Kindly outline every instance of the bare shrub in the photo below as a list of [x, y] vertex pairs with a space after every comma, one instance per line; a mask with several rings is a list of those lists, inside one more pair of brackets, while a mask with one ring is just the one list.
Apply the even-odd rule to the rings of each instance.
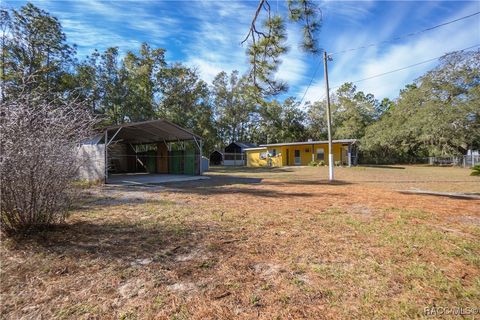
[[94, 120], [87, 109], [81, 103], [74, 101], [63, 101], [59, 99], [48, 99], [44, 96], [31, 93], [23, 93], [8, 101], [2, 102], [2, 108], [0, 114], [0, 192], [1, 230], [9, 234], [21, 231], [27, 231], [33, 228], [61, 222], [65, 219], [72, 200], [72, 181], [75, 177], [78, 169], [78, 164], [76, 158], [76, 151], [80, 142], [91, 135]]

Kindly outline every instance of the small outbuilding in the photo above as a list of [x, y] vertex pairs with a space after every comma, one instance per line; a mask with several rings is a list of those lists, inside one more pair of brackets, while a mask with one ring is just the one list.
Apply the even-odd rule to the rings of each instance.
[[209, 159], [211, 165], [222, 165], [224, 157], [223, 152], [222, 152], [218, 150], [214, 150], [210, 155]]
[[252, 143], [233, 142], [225, 147], [223, 155], [223, 165], [230, 166], [241, 166], [245, 165], [245, 149], [257, 147], [257, 145]]

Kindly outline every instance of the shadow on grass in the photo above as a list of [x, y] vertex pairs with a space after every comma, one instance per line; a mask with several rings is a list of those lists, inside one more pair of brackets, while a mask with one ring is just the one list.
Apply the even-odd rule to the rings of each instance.
[[220, 188], [222, 187], [214, 188], [211, 187], [207, 188], [200, 187], [198, 188], [187, 188], [175, 189], [175, 193], [176, 192], [187, 194], [209, 195], [228, 194], [248, 195], [258, 197], [272, 198], [293, 197], [309, 197], [314, 196], [314, 194], [305, 192], [284, 192], [273, 190], [264, 189], [246, 188]]
[[195, 247], [202, 246], [206, 238], [206, 232], [211, 232], [213, 229], [200, 226], [186, 226], [177, 224], [163, 225], [159, 224], [149, 225], [131, 223], [110, 223], [102, 221], [95, 223], [83, 221], [47, 227], [30, 233], [9, 238], [10, 242], [9, 246], [11, 250], [26, 251], [56, 256], [61, 259], [65, 258], [95, 260], [115, 260], [134, 265], [138, 260], [149, 259], [149, 263], [154, 262], [173, 262], [175, 256], [189, 252]]
[[208, 172], [215, 173], [259, 173], [282, 172], [294, 172], [296, 168], [292, 167], [255, 167], [235, 166], [237, 167], [231, 166], [232, 167], [226, 166], [214, 166], [209, 168]]
[[[300, 185], [349, 185], [349, 182], [336, 180], [332, 182], [325, 180], [298, 180], [266, 181], [260, 178], [247, 178], [232, 176], [211, 176], [211, 179], [186, 182], [170, 183], [162, 184], [168, 188], [172, 188], [176, 192], [206, 195], [219, 194], [236, 194], [249, 195], [257, 197], [279, 198], [284, 197], [310, 197], [315, 195], [313, 193], [303, 192], [288, 192], [277, 190], [257, 188], [250, 188], [241, 185], [246, 185], [258, 184], [262, 186]], [[238, 188], [234, 186], [240, 185]]]
[[321, 180], [292, 180], [272, 181], [262, 182], [262, 184], [269, 185], [310, 185], [315, 186], [313, 185], [334, 186], [338, 186], [351, 185], [355, 183], [351, 182], [350, 182], [342, 180], [337, 180], [331, 181], [323, 179]]
[[383, 183], [387, 184], [406, 183], [478, 183], [477, 181], [461, 180], [397, 180], [393, 179], [389, 180], [382, 180], [378, 179], [380, 180], [355, 180], [355, 183], [359, 184], [364, 183]]
[[470, 200], [480, 200], [480, 194], [478, 193], [452, 193], [444, 192], [426, 191], [422, 191], [407, 190], [403, 191], [397, 191], [402, 194], [431, 196], [444, 197], [455, 199]]
[[401, 166], [387, 165], [371, 165], [367, 164], [365, 165], [360, 165], [363, 167], [373, 168], [388, 169], [398, 169], [402, 170], [407, 168]]
[[123, 205], [135, 205], [164, 202], [167, 204], [168, 200], [163, 200], [156, 196], [163, 192], [173, 192], [187, 194], [193, 194], [205, 196], [223, 194], [234, 194], [268, 198], [299, 197], [326, 196], [338, 196], [342, 194], [327, 192], [322, 192], [320, 195], [307, 192], [276, 189], [249, 187], [249, 185], [274, 186], [290, 185], [295, 186], [337, 186], [350, 185], [350, 182], [338, 180], [331, 182], [327, 180], [280, 180], [282, 181], [269, 180], [265, 181], [261, 178], [241, 177], [230, 175], [221, 175], [217, 176], [213, 175], [209, 180], [199, 180], [176, 182], [168, 182], [160, 184], [152, 184], [129, 186], [106, 186], [98, 192], [85, 192], [82, 198], [74, 207], [75, 210], [89, 210], [95, 207], [105, 207]]

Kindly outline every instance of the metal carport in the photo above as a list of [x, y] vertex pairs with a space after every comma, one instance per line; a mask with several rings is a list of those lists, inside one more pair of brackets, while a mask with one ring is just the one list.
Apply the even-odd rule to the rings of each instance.
[[[110, 171], [129, 173], [130, 178], [132, 175], [132, 163], [135, 163], [135, 168], [137, 168], [139, 163], [149, 173], [179, 174], [202, 175], [201, 163], [203, 142], [201, 137], [184, 128], [166, 120], [161, 119], [159, 120], [154, 120], [110, 126], [103, 129], [103, 140], [105, 143], [105, 183], [109, 183], [109, 177]], [[145, 146], [151, 146], [150, 150], [140, 155], [138, 148]], [[185, 146], [189, 143], [195, 149], [189, 149]], [[148, 164], [141, 161], [141, 157], [148, 160]], [[172, 145], [175, 145], [176, 149], [172, 149]], [[121, 169], [115, 168], [115, 166], [122, 167]]]

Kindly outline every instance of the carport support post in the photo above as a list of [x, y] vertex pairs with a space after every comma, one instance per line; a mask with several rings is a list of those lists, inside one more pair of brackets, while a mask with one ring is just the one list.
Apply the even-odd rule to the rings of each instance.
[[106, 184], [108, 180], [108, 147], [109, 145], [120, 131], [121, 130], [121, 126], [115, 133], [110, 140], [109, 142], [108, 139], [108, 130], [105, 131], [105, 174], [104, 183]]
[[201, 139], [200, 138], [198, 142], [196, 138], [194, 135], [193, 139], [195, 143], [196, 144], [199, 151], [199, 157], [200, 155], [199, 164], [199, 171], [201, 175], [202, 173], [202, 154], [203, 140]]

